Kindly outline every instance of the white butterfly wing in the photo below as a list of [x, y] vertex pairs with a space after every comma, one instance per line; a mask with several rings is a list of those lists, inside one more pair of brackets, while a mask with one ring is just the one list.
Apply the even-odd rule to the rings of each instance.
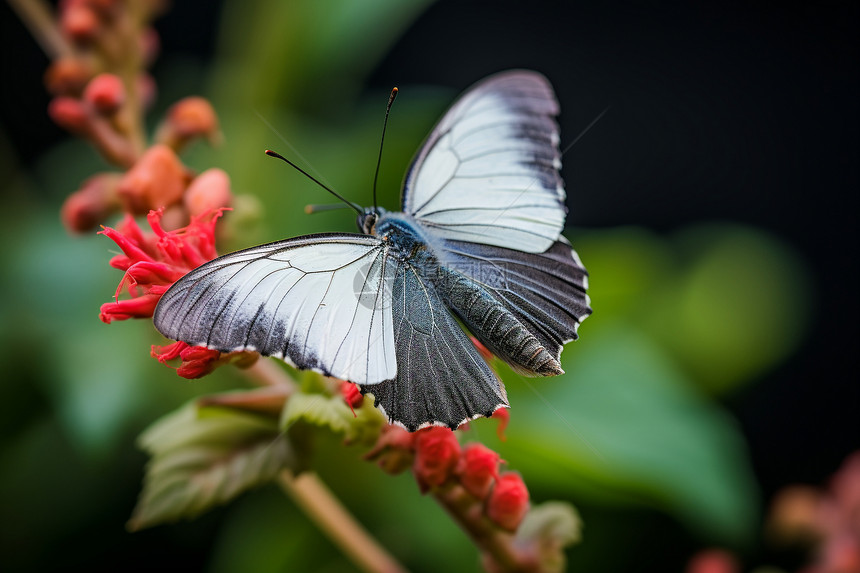
[[311, 369], [360, 384], [373, 384], [394, 378], [397, 372], [390, 289], [396, 267], [388, 258], [389, 245], [375, 237], [350, 234], [323, 234], [306, 236], [255, 247], [220, 257], [195, 269], [176, 282], [161, 298], [153, 318], [156, 328], [167, 337], [193, 345], [206, 346], [223, 352], [249, 350], [284, 359], [303, 369]]
[[564, 205], [565, 193], [560, 175], [559, 130], [554, 118], [559, 108], [550, 84], [541, 74], [527, 71], [510, 71], [491, 76], [471, 88], [453, 105], [434, 129], [414, 160], [404, 183], [403, 208], [436, 234], [446, 239], [481, 243], [533, 253], [544, 252], [558, 239], [564, 225], [566, 210]]

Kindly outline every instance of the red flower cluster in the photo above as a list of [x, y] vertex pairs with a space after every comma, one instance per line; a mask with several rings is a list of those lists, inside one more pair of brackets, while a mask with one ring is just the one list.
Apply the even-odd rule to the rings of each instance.
[[394, 474], [399, 473], [410, 467], [422, 492], [446, 495], [458, 487], [469, 493], [468, 501], [457, 509], [467, 515], [475, 508], [497, 527], [509, 531], [515, 531], [529, 509], [529, 497], [527, 489], [520, 475], [514, 472], [499, 472], [500, 456], [482, 444], [473, 443], [461, 448], [456, 436], [450, 429], [441, 427], [426, 428], [412, 434], [396, 426], [387, 426], [383, 431], [375, 447], [366, 455], [366, 459], [377, 461], [384, 471]]
[[[194, 217], [188, 226], [172, 231], [165, 231], [161, 224], [163, 209], [149, 212], [147, 219], [153, 232], [144, 234], [132, 216], [127, 215], [117, 229], [106, 228], [100, 233], [110, 237], [124, 253], [111, 258], [110, 265], [125, 272], [116, 290], [115, 301], [101, 306], [100, 319], [105, 323], [132, 318], [150, 318], [159, 299], [173, 283], [194, 268], [216, 257], [215, 242], [215, 224], [225, 209], [219, 209], [198, 217]], [[181, 341], [162, 347], [152, 346], [151, 354], [162, 363], [181, 358], [183, 364], [176, 370], [179, 375], [186, 378], [198, 378], [208, 373], [221, 364], [234, 361], [240, 366], [248, 366], [256, 360], [258, 354], [244, 352], [223, 354], [203, 347], [192, 347]], [[120, 300], [123, 290], [130, 297]]]
[[[124, 253], [111, 258], [110, 266], [126, 272], [116, 291], [114, 302], [101, 305], [100, 319], [107, 323], [117, 320], [151, 317], [162, 294], [177, 280], [198, 266], [216, 257], [215, 242], [215, 223], [225, 209], [216, 210], [208, 216], [195, 217], [188, 226], [174, 231], [165, 231], [160, 224], [164, 210], [151, 211], [147, 217], [152, 233], [144, 233], [132, 217], [128, 214], [116, 229], [106, 227], [100, 232], [114, 241]], [[124, 288], [130, 296], [130, 299], [118, 300]]]

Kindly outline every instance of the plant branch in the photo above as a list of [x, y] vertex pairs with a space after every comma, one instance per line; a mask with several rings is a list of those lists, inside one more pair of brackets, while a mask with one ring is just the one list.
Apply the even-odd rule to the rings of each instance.
[[239, 370], [249, 378], [251, 382], [259, 386], [270, 386], [282, 388], [287, 391], [287, 397], [297, 389], [297, 384], [286, 372], [272, 361], [261, 357], [252, 366]]
[[474, 499], [461, 485], [452, 485], [434, 492], [434, 497], [470, 537], [483, 554], [485, 560], [490, 560], [494, 565], [493, 571], [516, 572], [532, 572], [540, 570], [539, 563], [529, 554], [519, 551], [513, 543], [514, 535], [500, 530], [480, 511], [480, 506], [474, 503]]
[[8, 0], [9, 4], [16, 13], [50, 59], [56, 59], [63, 56], [67, 56], [73, 54], [73, 49], [62, 36], [57, 26], [56, 21], [48, 5], [43, 0]]
[[353, 518], [315, 473], [307, 472], [295, 477], [290, 471], [283, 471], [278, 478], [279, 484], [295, 502], [316, 524], [362, 571], [377, 573], [398, 573], [407, 571]]

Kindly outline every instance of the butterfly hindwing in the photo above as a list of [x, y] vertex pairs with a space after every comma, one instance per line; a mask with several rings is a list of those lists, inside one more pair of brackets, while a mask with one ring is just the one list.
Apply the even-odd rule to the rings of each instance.
[[389, 246], [375, 237], [351, 234], [325, 234], [306, 236], [243, 250], [213, 260], [192, 271], [175, 283], [161, 298], [153, 319], [157, 329], [169, 338], [222, 351], [250, 350], [282, 358], [304, 369], [311, 369], [358, 383], [372, 383], [396, 377], [397, 370], [390, 293], [382, 286], [393, 279], [395, 268], [389, 257]]
[[[444, 241], [440, 249], [441, 267], [464, 277], [459, 291], [477, 292], [480, 287], [485, 299], [497, 300], [549, 354], [557, 364], [564, 344], [576, 338], [577, 327], [591, 312], [587, 294], [587, 273], [578, 256], [563, 237], [543, 253], [524, 253], [494, 246], [458, 241]], [[479, 340], [495, 354], [525, 374], [559, 374], [548, 367], [543, 372], [539, 366], [548, 361], [545, 355], [541, 361], [534, 341], [530, 347], [524, 339], [516, 337], [517, 332], [497, 318], [493, 320], [483, 319], [490, 314], [481, 308], [491, 306], [477, 296], [457, 297], [453, 290], [454, 299], [449, 302]], [[496, 333], [501, 329], [505, 336]], [[508, 318], [508, 323], [516, 323]]]
[[564, 206], [565, 194], [559, 173], [560, 163], [558, 127], [553, 117], [560, 111], [549, 82], [540, 74], [527, 71], [510, 71], [491, 76], [471, 88], [452, 106], [433, 130], [414, 160], [404, 183], [402, 208], [436, 236], [452, 240], [469, 241], [535, 253], [544, 252], [557, 240], [563, 227], [566, 211]]
[[362, 391], [371, 393], [390, 421], [401, 425], [411, 431], [432, 424], [455, 428], [464, 422], [479, 416], [489, 416], [499, 407], [507, 406], [507, 398], [503, 385], [478, 352], [474, 345], [447, 309], [436, 291], [422, 279], [420, 271], [407, 262], [398, 267], [392, 287], [394, 330], [397, 349], [398, 375], [396, 379], [362, 387]]

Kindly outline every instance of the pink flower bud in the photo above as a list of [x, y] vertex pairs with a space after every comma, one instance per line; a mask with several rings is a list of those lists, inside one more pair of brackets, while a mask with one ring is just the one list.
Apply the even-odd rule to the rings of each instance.
[[71, 97], [63, 96], [59, 96], [52, 99], [48, 108], [48, 113], [52, 120], [62, 127], [74, 133], [83, 134], [89, 131], [90, 123], [90, 116], [84, 104], [79, 100]]
[[97, 36], [100, 31], [100, 22], [98, 16], [92, 8], [83, 2], [69, 2], [61, 9], [60, 20], [60, 26], [63, 33], [67, 35], [70, 39], [79, 44], [84, 44], [90, 42]]
[[398, 426], [388, 425], [383, 427], [382, 431], [373, 449], [365, 455], [365, 459], [372, 461], [376, 460], [381, 468], [387, 473], [395, 475], [407, 470], [413, 463], [414, 455], [414, 439], [415, 435]]
[[486, 515], [501, 528], [514, 532], [528, 511], [529, 507], [529, 496], [528, 491], [520, 475], [514, 472], [507, 472], [499, 476], [487, 500], [485, 508]]
[[346, 403], [348, 405], [355, 415], [354, 410], [362, 405], [364, 398], [357, 386], [353, 383], [347, 381], [343, 381], [340, 386], [340, 391], [343, 396]]
[[108, 73], [103, 73], [92, 79], [87, 85], [84, 91], [84, 99], [88, 102], [99, 112], [105, 115], [111, 115], [117, 112], [124, 102], [126, 97], [125, 88], [122, 81], [118, 76]]
[[416, 454], [413, 466], [413, 471], [422, 493], [426, 493], [430, 488], [443, 485], [451, 476], [459, 458], [460, 450], [459, 443], [453, 431], [448, 428], [435, 426], [419, 430], [415, 435], [415, 446]]
[[485, 498], [489, 492], [493, 482], [498, 476], [498, 468], [500, 460], [499, 454], [479, 443], [472, 443], [465, 447], [454, 472], [459, 476], [461, 485], [471, 494], [479, 499]]
[[737, 562], [733, 556], [726, 551], [718, 549], [711, 549], [699, 553], [692, 558], [686, 569], [687, 573], [737, 573], [739, 570]]
[[148, 150], [125, 175], [120, 183], [119, 192], [127, 211], [137, 214], [145, 214], [152, 210], [172, 205], [180, 202], [189, 178], [184, 167], [176, 155], [169, 147], [162, 145], [155, 145]]
[[212, 143], [216, 142], [219, 136], [219, 127], [217, 117], [210, 103], [202, 97], [187, 97], [174, 104], [168, 112], [166, 120], [160, 127], [156, 136], [157, 140], [175, 149], [179, 149], [195, 138], [200, 137], [205, 137]]
[[52, 63], [45, 73], [44, 80], [47, 90], [54, 95], [79, 95], [89, 81], [93, 74], [90, 66], [84, 63], [82, 59], [73, 57], [64, 57]]
[[217, 168], [212, 168], [205, 171], [192, 180], [185, 192], [183, 197], [184, 205], [191, 216], [198, 216], [217, 209], [230, 206], [232, 199], [229, 176], [222, 170]]
[[80, 189], [66, 199], [61, 210], [61, 219], [69, 232], [80, 233], [92, 230], [108, 216], [119, 208], [119, 200], [117, 194], [117, 189], [121, 176], [117, 173], [100, 173], [86, 180]]

